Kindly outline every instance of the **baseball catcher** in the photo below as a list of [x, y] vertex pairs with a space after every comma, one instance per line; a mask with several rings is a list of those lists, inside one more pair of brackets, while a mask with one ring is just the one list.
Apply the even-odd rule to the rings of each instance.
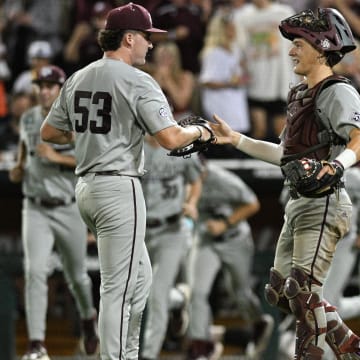
[[[307, 197], [321, 197], [327, 194], [333, 193], [336, 188], [341, 184], [341, 180], [344, 170], [343, 166], [340, 162], [335, 160], [331, 162], [305, 158], [291, 161], [281, 166], [282, 173], [289, 180], [291, 188], [301, 195]], [[327, 173], [319, 179], [318, 176], [321, 170], [326, 165], [331, 167], [333, 175]]]
[[[216, 142], [216, 138], [213, 131], [209, 125], [208, 121], [199, 116], [193, 115], [184, 118], [179, 121], [178, 124], [183, 127], [192, 126], [197, 126], [199, 133], [199, 137], [193, 142], [181, 148], [174, 149], [168, 153], [169, 156], [184, 157], [190, 157], [192, 153], [203, 152], [207, 150], [209, 145]], [[209, 139], [203, 141], [203, 132], [202, 128], [208, 130], [211, 135]]]

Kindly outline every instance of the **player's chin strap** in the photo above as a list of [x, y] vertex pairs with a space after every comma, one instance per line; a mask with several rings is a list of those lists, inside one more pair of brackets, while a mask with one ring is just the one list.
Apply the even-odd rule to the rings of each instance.
[[289, 304], [292, 311], [296, 318], [296, 336], [295, 359], [300, 360], [312, 359], [313, 360], [319, 360], [323, 359], [324, 350], [322, 348], [322, 341], [325, 342], [326, 326], [326, 321], [324, 303], [322, 302], [318, 293], [311, 291], [312, 284], [317, 283], [301, 269], [293, 267], [290, 275], [286, 280], [284, 288], [284, 294], [289, 300]]

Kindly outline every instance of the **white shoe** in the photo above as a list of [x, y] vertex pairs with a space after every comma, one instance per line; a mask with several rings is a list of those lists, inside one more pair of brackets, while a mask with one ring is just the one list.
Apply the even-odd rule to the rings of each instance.
[[47, 351], [45, 347], [41, 345], [37, 345], [36, 347], [30, 348], [27, 352], [21, 359], [22, 360], [50, 360], [49, 355], [48, 357]]
[[189, 322], [189, 316], [188, 309], [190, 300], [191, 292], [190, 286], [184, 283], [179, 283], [176, 287], [179, 292], [183, 295], [183, 304], [179, 309], [175, 309], [171, 311], [169, 321], [169, 329], [172, 336], [176, 338], [182, 337], [186, 332], [188, 328]]
[[213, 351], [209, 354], [208, 359], [209, 360], [216, 360], [220, 359], [222, 354], [224, 350], [224, 348], [223, 344], [219, 341], [218, 341], [214, 343], [214, 347]]
[[254, 324], [254, 333], [253, 340], [249, 342], [245, 350], [246, 358], [249, 359], [258, 359], [259, 357], [266, 349], [273, 331], [274, 325], [274, 321], [271, 315], [267, 314], [262, 314], [261, 319]]

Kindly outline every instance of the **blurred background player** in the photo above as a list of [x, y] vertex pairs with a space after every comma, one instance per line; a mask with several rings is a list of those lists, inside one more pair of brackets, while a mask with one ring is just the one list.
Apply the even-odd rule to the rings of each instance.
[[209, 298], [216, 275], [222, 268], [230, 274], [232, 292], [240, 315], [252, 329], [252, 338], [246, 350], [248, 356], [258, 356], [265, 349], [273, 328], [273, 320], [271, 316], [263, 313], [261, 308], [260, 299], [252, 290], [251, 275], [254, 252], [254, 247], [251, 229], [247, 220], [259, 211], [260, 205], [255, 193], [237, 176], [229, 171], [213, 164], [207, 164], [204, 178], [202, 194], [198, 206], [199, 213], [198, 228], [198, 236], [199, 242], [195, 248], [191, 261], [192, 271], [191, 280], [190, 321], [188, 333], [189, 340], [187, 359], [192, 360], [205, 358], [218, 359], [222, 351], [222, 344], [212, 340], [210, 333], [210, 327], [212, 323], [212, 313]]
[[[166, 152], [153, 137], [147, 136], [145, 144], [145, 166], [147, 170], [146, 175], [142, 178], [142, 182], [147, 210], [147, 222], [145, 240], [153, 269], [153, 282], [147, 302], [143, 341], [141, 355], [142, 359], [158, 359], [166, 334], [169, 319], [170, 299], [170, 291], [175, 284], [180, 268], [186, 257], [192, 242], [192, 230], [184, 216], [196, 221], [198, 216], [197, 203], [201, 195], [202, 183], [202, 165], [196, 154], [187, 159], [180, 157], [169, 157]], [[176, 287], [182, 294], [182, 308], [188, 304], [190, 293], [189, 286], [184, 283]], [[180, 329], [181, 335], [185, 332], [186, 328]]]
[[23, 190], [22, 235], [24, 254], [25, 288], [26, 319], [28, 332], [29, 344], [27, 353], [23, 356], [22, 360], [49, 360], [45, 344], [46, 322], [48, 288], [47, 284], [48, 270], [48, 263], [54, 244], [61, 257], [64, 271], [64, 275], [70, 290], [74, 296], [81, 320], [84, 351], [88, 354], [94, 354], [97, 348], [98, 340], [96, 333], [96, 311], [93, 305], [91, 281], [87, 273], [86, 262], [87, 229], [81, 218], [75, 199], [74, 190], [76, 179], [74, 174], [75, 162], [72, 145], [54, 146], [40, 141], [40, 127], [52, 104], [59, 94], [61, 87], [65, 81], [65, 73], [59, 67], [48, 65], [37, 71], [34, 82], [39, 87], [38, 91], [39, 105], [31, 108], [21, 116], [20, 131], [20, 138], [17, 163], [9, 172], [10, 180], [14, 182], [23, 182]]

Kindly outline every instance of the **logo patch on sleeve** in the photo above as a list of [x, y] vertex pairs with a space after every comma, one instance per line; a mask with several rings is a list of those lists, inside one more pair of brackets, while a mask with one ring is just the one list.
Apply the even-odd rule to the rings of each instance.
[[168, 117], [168, 112], [166, 108], [165, 107], [161, 107], [159, 110], [159, 115], [162, 117]]
[[360, 120], [360, 112], [356, 112], [355, 110], [351, 116], [350, 120], [357, 122], [359, 122]]

